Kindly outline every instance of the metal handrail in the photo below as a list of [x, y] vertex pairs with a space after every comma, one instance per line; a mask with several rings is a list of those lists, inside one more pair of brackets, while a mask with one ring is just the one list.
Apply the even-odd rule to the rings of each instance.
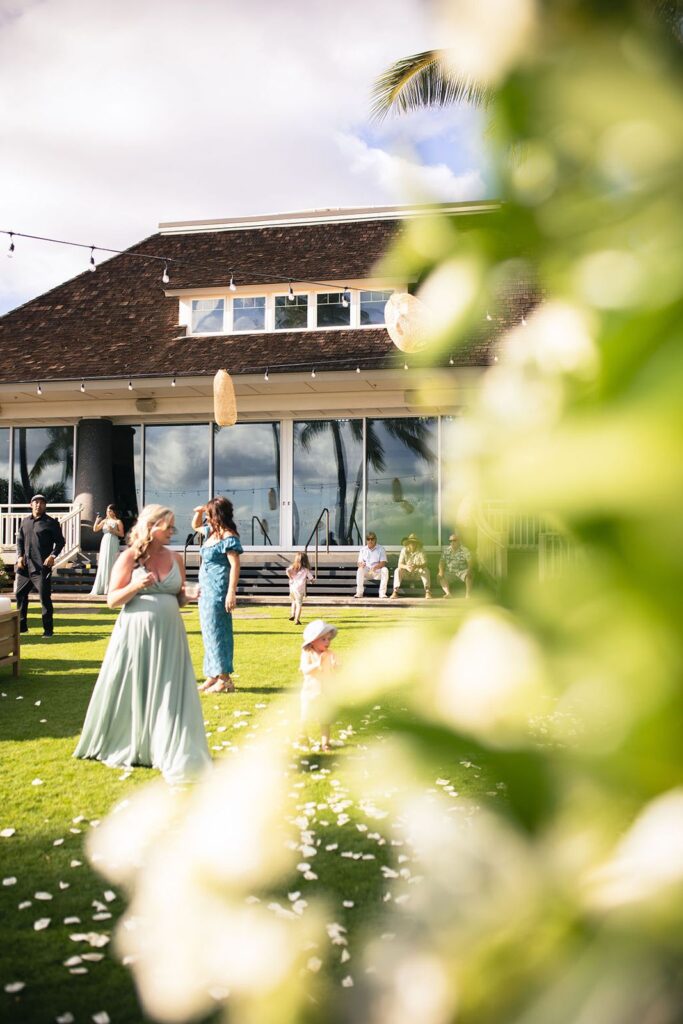
[[321, 512], [304, 547], [304, 552], [307, 553], [309, 544], [315, 534], [314, 580], [317, 580], [318, 574], [318, 550], [319, 546], [318, 539], [318, 530], [324, 516], [326, 521], [326, 550], [329, 554], [330, 518], [330, 513], [328, 508], [324, 508]]
[[255, 543], [254, 522], [258, 523], [260, 529], [266, 542], [272, 546], [272, 541], [264, 521], [260, 519], [257, 515], [253, 515], [251, 521], [251, 544], [253, 547]]

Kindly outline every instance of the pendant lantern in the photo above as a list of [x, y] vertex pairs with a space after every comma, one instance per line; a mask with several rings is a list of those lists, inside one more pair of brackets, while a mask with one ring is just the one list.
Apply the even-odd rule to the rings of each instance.
[[429, 317], [427, 307], [416, 297], [407, 293], [393, 293], [385, 305], [385, 321], [387, 330], [392, 341], [403, 352], [410, 353], [419, 351], [425, 347], [428, 341], [429, 329]]
[[213, 386], [214, 406], [214, 420], [220, 426], [233, 426], [237, 420], [237, 411], [234, 387], [230, 376], [227, 370], [221, 369], [215, 374]]

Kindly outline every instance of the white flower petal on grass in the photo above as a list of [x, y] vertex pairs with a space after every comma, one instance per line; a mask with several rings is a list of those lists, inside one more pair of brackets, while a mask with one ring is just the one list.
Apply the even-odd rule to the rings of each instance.
[[32, 780], [31, 785], [34, 786], [40, 786], [44, 784], [43, 780], [39, 778], [36, 778]]
[[80, 965], [82, 966], [71, 968], [69, 969], [69, 973], [73, 975], [81, 975], [88, 974], [89, 972], [87, 967]]
[[322, 965], [322, 960], [317, 957], [312, 957], [307, 961], [306, 968], [313, 973], [318, 973]]
[[354, 983], [352, 978], [349, 974], [342, 979], [341, 983], [342, 987], [348, 988], [353, 987]]
[[76, 868], [82, 866], [82, 862], [80, 860], [76, 859], [72, 859], [70, 862], [70, 867], [72, 868]]
[[46, 929], [50, 925], [51, 919], [49, 918], [40, 918], [33, 923], [34, 930], [39, 931]]
[[5, 886], [14, 886], [17, 882], [17, 878], [13, 876], [3, 878], [2, 885]]
[[53, 846], [57, 847], [58, 846], [63, 845], [64, 841], [64, 839], [63, 838], [59, 838], [53, 841]]
[[106, 1011], [101, 1011], [93, 1014], [92, 1018], [93, 1024], [110, 1024], [110, 1017]]
[[104, 954], [98, 953], [82, 953], [81, 959], [88, 962], [101, 962], [104, 958]]
[[75, 1020], [74, 1016], [71, 1012], [67, 1012], [60, 1015], [55, 1018], [56, 1024], [74, 1024]]
[[68, 968], [80, 965], [83, 959], [78, 955], [73, 955], [63, 962], [63, 965]]
[[25, 988], [25, 982], [19, 981], [15, 981], [4, 985], [4, 991], [9, 994], [15, 994], [21, 991]]
[[0, 837], [5, 838], [9, 838], [16, 833], [16, 829], [12, 828], [5, 828], [0, 831]]
[[106, 890], [103, 894], [106, 901], [111, 902], [117, 899], [116, 893], [111, 890]]
[[58, 885], [60, 890], [65, 890], [69, 888], [70, 887], [70, 883], [62, 881], [59, 881]]
[[27, 909], [32, 906], [32, 901], [28, 900], [24, 900], [26, 901], [23, 901], [18, 904], [18, 908], [19, 910], [23, 910]]
[[63, 923], [66, 925], [81, 924], [81, 919], [77, 916], [69, 916], [64, 918]]
[[38, 900], [45, 901], [53, 900], [53, 896], [49, 893], [44, 891], [39, 891], [34, 894], [34, 898]]

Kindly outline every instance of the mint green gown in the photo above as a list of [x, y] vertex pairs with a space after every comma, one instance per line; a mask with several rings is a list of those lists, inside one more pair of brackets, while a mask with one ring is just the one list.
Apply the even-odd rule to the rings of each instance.
[[[211, 761], [187, 638], [177, 599], [181, 586], [180, 571], [176, 561], [166, 578], [137, 595], [122, 608], [115, 625], [90, 702], [75, 757], [100, 760], [110, 766], [146, 766], [159, 769], [170, 784], [182, 783], [196, 777]], [[142, 568], [135, 568], [133, 575], [147, 572]]]

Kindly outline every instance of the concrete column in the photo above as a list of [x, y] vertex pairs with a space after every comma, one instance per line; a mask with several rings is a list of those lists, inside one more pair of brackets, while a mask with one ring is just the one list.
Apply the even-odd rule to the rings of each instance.
[[77, 448], [77, 460], [75, 478], [75, 502], [82, 505], [81, 547], [88, 552], [98, 549], [101, 542], [102, 534], [92, 532], [92, 525], [96, 512], [104, 516], [107, 505], [113, 502], [112, 443], [112, 421], [107, 419], [82, 419], [78, 425]]

